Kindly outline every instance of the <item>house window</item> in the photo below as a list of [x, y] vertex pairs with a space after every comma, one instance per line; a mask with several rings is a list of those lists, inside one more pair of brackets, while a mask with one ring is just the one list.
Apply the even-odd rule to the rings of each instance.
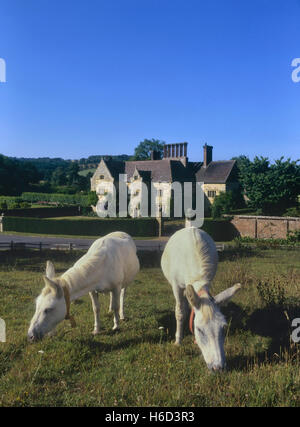
[[208, 196], [209, 198], [213, 198], [216, 197], [216, 191], [214, 190], [209, 190], [208, 192]]
[[161, 197], [162, 197], [163, 193], [163, 190], [158, 190], [158, 196]]
[[100, 179], [104, 179], [104, 175], [100, 175], [99, 179], [100, 177]]

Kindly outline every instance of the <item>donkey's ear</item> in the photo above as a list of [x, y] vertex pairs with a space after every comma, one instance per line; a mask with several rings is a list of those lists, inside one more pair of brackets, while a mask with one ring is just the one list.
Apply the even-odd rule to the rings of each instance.
[[201, 301], [199, 297], [195, 291], [193, 286], [192, 285], [188, 285], [186, 288], [186, 296], [191, 306], [198, 309], [200, 307]]
[[46, 288], [50, 288], [51, 292], [58, 298], [61, 298], [63, 295], [63, 291], [60, 285], [56, 283], [52, 280], [47, 277], [48, 276], [43, 276], [43, 278], [45, 282]]
[[227, 303], [240, 288], [241, 290], [241, 285], [242, 284], [238, 283], [220, 293], [214, 297], [215, 303], [221, 305]]
[[49, 279], [53, 279], [55, 276], [55, 268], [52, 262], [48, 260], [46, 263], [46, 275]]

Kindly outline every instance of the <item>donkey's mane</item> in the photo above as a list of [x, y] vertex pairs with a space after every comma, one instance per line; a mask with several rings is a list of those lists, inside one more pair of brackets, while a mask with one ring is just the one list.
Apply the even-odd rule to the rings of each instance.
[[226, 321], [223, 315], [220, 311], [218, 307], [214, 302], [214, 299], [210, 294], [209, 297], [201, 298], [201, 302], [200, 309], [204, 322], [206, 323], [214, 318], [221, 323], [226, 323]]

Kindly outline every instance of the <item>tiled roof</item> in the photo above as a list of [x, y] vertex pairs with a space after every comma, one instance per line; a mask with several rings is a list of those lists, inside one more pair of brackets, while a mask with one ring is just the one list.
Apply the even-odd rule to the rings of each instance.
[[166, 159], [162, 160], [158, 160], [150, 161], [152, 160], [140, 161], [129, 161], [125, 162], [125, 173], [127, 174], [127, 178], [130, 179], [133, 175], [135, 168], [139, 171], [140, 175], [143, 172], [151, 172], [151, 179], [155, 182], [172, 182], [172, 175], [170, 163], [170, 160]]
[[235, 164], [235, 160], [230, 160], [228, 161], [214, 161], [210, 162], [208, 166], [205, 168], [202, 166], [196, 173], [196, 182], [213, 183], [226, 183], [233, 168]]
[[[225, 183], [229, 177], [235, 164], [235, 160], [225, 161], [212, 161], [205, 169], [202, 162], [187, 162], [187, 166], [184, 166], [181, 160], [168, 159], [157, 160], [135, 161], [127, 161], [123, 162], [111, 160], [104, 160], [105, 164], [116, 182], [119, 180], [119, 174], [127, 174], [127, 179], [130, 180], [133, 176], [136, 168], [144, 181], [163, 182], [190, 182], [196, 179], [199, 182], [203, 181], [205, 183]], [[92, 181], [98, 178], [100, 172], [99, 167], [93, 176]]]

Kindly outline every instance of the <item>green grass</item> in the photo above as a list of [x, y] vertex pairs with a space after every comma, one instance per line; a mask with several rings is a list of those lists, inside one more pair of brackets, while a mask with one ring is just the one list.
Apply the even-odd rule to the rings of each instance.
[[[121, 323], [121, 330], [117, 333], [112, 332], [113, 320], [108, 311], [108, 295], [100, 295], [102, 328], [100, 336], [92, 337], [93, 319], [91, 304], [88, 296], [72, 304], [71, 311], [75, 316], [78, 326], [72, 330], [67, 320], [58, 326], [56, 336], [45, 338], [41, 343], [27, 344], [26, 334], [30, 320], [34, 312], [34, 299], [40, 292], [46, 259], [53, 259], [58, 274], [64, 271], [83, 253], [37, 252], [0, 253], [0, 315], [7, 323], [7, 343], [0, 343], [0, 406], [235, 406], [300, 406], [299, 344], [290, 343], [291, 321], [294, 317], [299, 317], [300, 287], [300, 270], [299, 251], [272, 250], [243, 252], [241, 257], [233, 250], [222, 254], [212, 291], [213, 294], [239, 281], [245, 286], [223, 310], [228, 322], [225, 348], [228, 370], [217, 375], [210, 374], [191, 335], [187, 332], [180, 348], [173, 345], [175, 332], [174, 299], [171, 289], [158, 267], [147, 268], [143, 267], [128, 291], [125, 305], [127, 320]], [[284, 286], [284, 305], [268, 306], [258, 286], [259, 281], [272, 283], [277, 280]], [[152, 258], [145, 254], [141, 259], [143, 265], [151, 265]]]
[[90, 171], [93, 175], [96, 170], [96, 168], [91, 168], [89, 169], [84, 169], [80, 171], [79, 170], [79, 175], [86, 176]]

